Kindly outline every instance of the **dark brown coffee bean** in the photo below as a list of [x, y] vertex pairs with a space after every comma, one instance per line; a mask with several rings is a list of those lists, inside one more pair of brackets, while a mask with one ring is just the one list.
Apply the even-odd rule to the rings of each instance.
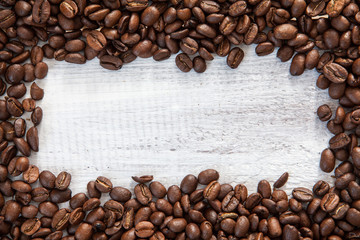
[[117, 70], [121, 68], [123, 64], [122, 60], [118, 57], [107, 55], [105, 55], [100, 58], [100, 65], [105, 68], [109, 70]]
[[188, 72], [193, 68], [193, 64], [191, 60], [187, 54], [183, 53], [177, 55], [175, 61], [177, 66], [180, 70], [184, 72]]
[[295, 38], [297, 33], [298, 33], [298, 29], [292, 25], [290, 24], [281, 24], [283, 25], [279, 25], [274, 28], [274, 33], [276, 38], [282, 40], [289, 40]]
[[26, 93], [26, 89], [25, 84], [22, 83], [22, 84], [13, 85], [8, 88], [7, 90], [7, 94], [9, 97], [13, 97], [17, 99], [22, 98]]
[[152, 45], [151, 41], [147, 40], [143, 40], [134, 46], [132, 50], [133, 54], [139, 57], [144, 58], [148, 58], [152, 56], [151, 50], [153, 45]]
[[330, 172], [334, 169], [335, 165], [335, 157], [331, 149], [326, 149], [322, 152], [320, 162], [320, 169], [325, 172]]
[[230, 52], [227, 58], [227, 65], [232, 68], [234, 69], [238, 67], [243, 59], [244, 55], [244, 54], [243, 50], [237, 47], [234, 47]]
[[331, 118], [332, 114], [332, 112], [329, 106], [325, 104], [323, 105], [322, 105], [318, 108], [317, 113], [318, 116], [321, 121], [327, 121]]
[[152, 200], [152, 195], [150, 190], [146, 185], [142, 184], [139, 184], [135, 186], [134, 191], [135, 195], [137, 199], [141, 204], [146, 205]]
[[71, 180], [71, 174], [68, 173], [63, 171], [64, 172], [59, 173], [59, 174], [56, 178], [55, 183], [55, 187], [60, 190], [64, 190], [67, 189], [70, 184]]
[[273, 184], [274, 188], [280, 188], [285, 185], [288, 179], [289, 175], [289, 174], [290, 173], [286, 172], [282, 174], [277, 181]]
[[329, 63], [324, 66], [323, 71], [326, 78], [335, 83], [341, 83], [346, 81], [348, 74], [347, 70], [343, 67], [340, 65], [336, 63]]
[[6, 104], [7, 111], [13, 116], [16, 117], [20, 117], [24, 112], [22, 105], [18, 100], [12, 97], [11, 97], [7, 99]]
[[50, 193], [50, 195], [49, 196], [51, 201], [55, 203], [62, 203], [67, 201], [70, 200], [71, 196], [71, 190], [69, 189], [63, 190], [65, 191], [61, 191], [57, 189], [53, 189]]
[[42, 109], [40, 107], [36, 107], [32, 113], [31, 116], [31, 120], [35, 126], [39, 125], [42, 119], [43, 113], [42, 114]]
[[51, 225], [53, 229], [57, 230], [61, 230], [65, 229], [68, 224], [70, 216], [70, 210], [65, 208], [62, 208], [54, 214]]
[[79, 10], [77, 5], [74, 1], [70, 0], [65, 0], [60, 4], [59, 8], [61, 12], [65, 17], [70, 18], [74, 18], [77, 14]]
[[337, 194], [333, 193], [328, 193], [322, 198], [320, 207], [321, 207], [322, 210], [326, 212], [332, 212], [337, 206], [340, 200], [339, 196]]
[[107, 41], [105, 37], [101, 32], [94, 30], [90, 32], [89, 32], [86, 38], [87, 42], [88, 45], [96, 51], [101, 51], [105, 46], [107, 42]]
[[301, 202], [309, 202], [313, 199], [313, 195], [311, 191], [309, 189], [301, 187], [293, 189], [292, 194], [295, 199]]
[[154, 233], [155, 228], [153, 224], [151, 222], [147, 221], [142, 221], [137, 224], [136, 223], [135, 229], [135, 233], [137, 237], [142, 238], [147, 238], [151, 237]]
[[193, 59], [193, 64], [194, 70], [198, 73], [202, 73], [206, 71], [206, 63], [204, 59], [202, 57], [198, 56]]
[[41, 100], [43, 98], [44, 94], [44, 90], [41, 88], [34, 82], [31, 86], [30, 90], [30, 94], [32, 98], [32, 99], [37, 100]]
[[112, 188], [112, 184], [110, 180], [105, 177], [100, 176], [100, 177], [97, 178], [95, 182], [95, 186], [98, 191], [105, 193], [110, 192]]
[[296, 76], [303, 74], [305, 69], [305, 61], [306, 57], [305, 54], [302, 54], [300, 53], [295, 55], [291, 63], [290, 70], [291, 75]]
[[333, 149], [338, 149], [342, 148], [346, 146], [350, 143], [350, 139], [348, 135], [344, 133], [340, 133], [330, 139], [329, 143], [330, 147], [330, 149], [335, 150]]
[[53, 217], [55, 214], [59, 209], [57, 205], [51, 202], [47, 201], [39, 204], [39, 212], [43, 215], [49, 217]]
[[26, 235], [29, 236], [33, 235], [34, 233], [38, 231], [41, 226], [41, 223], [39, 219], [35, 218], [31, 219], [29, 219], [24, 222], [21, 226], [21, 232]]
[[257, 46], [255, 50], [257, 55], [260, 56], [264, 56], [269, 54], [273, 52], [274, 50], [274, 45], [270, 42], [264, 42], [257, 45]]

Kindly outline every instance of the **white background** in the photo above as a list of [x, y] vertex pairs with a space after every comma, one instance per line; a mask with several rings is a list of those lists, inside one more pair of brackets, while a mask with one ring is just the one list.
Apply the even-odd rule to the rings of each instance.
[[44, 110], [44, 119], [39, 129], [40, 137], [40, 151], [30, 157], [42, 170], [49, 169], [57, 173], [63, 170], [70, 172], [73, 180], [71, 186], [73, 193], [86, 190], [86, 183], [101, 175], [108, 176], [115, 186], [129, 187], [135, 185], [130, 176], [138, 175], [153, 174], [155, 179], [164, 182], [166, 186], [179, 183], [186, 174], [191, 173], [196, 175], [202, 170], [209, 168], [219, 169], [221, 183], [245, 183], [251, 191], [255, 191], [258, 180], [267, 179], [272, 183], [286, 170], [291, 175], [285, 188], [289, 194], [291, 188], [299, 186], [311, 187], [319, 179], [332, 180], [330, 174], [322, 173], [319, 167], [319, 159], [321, 151], [328, 146], [328, 141], [331, 136], [326, 129], [326, 124], [319, 121], [316, 116], [317, 106], [327, 103], [335, 110], [336, 103], [328, 97], [327, 91], [317, 89], [315, 85], [318, 74], [314, 71], [307, 71], [301, 77], [292, 77], [289, 73], [290, 62], [282, 63], [276, 57], [276, 52], [266, 57], [258, 57], [254, 52], [254, 47], [243, 46], [246, 56], [237, 70], [231, 70], [226, 64], [226, 58], [217, 57], [214, 61], [208, 63], [208, 70], [201, 75], [195, 72], [183, 73], [176, 68], [174, 57], [160, 63], [151, 59], [139, 59], [116, 72], [103, 69], [96, 59], [84, 65], [77, 65], [51, 60], [46, 61], [49, 65], [49, 73], [46, 79], [36, 81], [45, 89], [45, 97], [39, 104]]

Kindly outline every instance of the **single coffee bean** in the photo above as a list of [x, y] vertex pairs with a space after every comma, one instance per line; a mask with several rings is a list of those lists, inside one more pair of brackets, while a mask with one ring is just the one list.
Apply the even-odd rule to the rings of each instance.
[[29, 236], [33, 235], [34, 233], [38, 231], [41, 226], [41, 223], [39, 219], [35, 218], [31, 219], [29, 219], [24, 222], [21, 226], [21, 232], [26, 235]]
[[31, 98], [35, 100], [41, 100], [43, 98], [44, 94], [44, 90], [41, 88], [34, 82], [31, 86], [30, 91]]
[[151, 182], [153, 180], [153, 176], [151, 175], [145, 175], [143, 176], [139, 176], [141, 177], [136, 176], [132, 176], [132, 178], [135, 182], [144, 184], [145, 183]]
[[70, 210], [65, 208], [62, 208], [54, 214], [52, 221], [51, 227], [56, 230], [61, 230], [65, 229], [68, 224], [70, 216]]
[[87, 42], [88, 45], [96, 51], [101, 51], [105, 46], [107, 42], [106, 38], [104, 36], [101, 32], [94, 30], [90, 32], [89, 32], [86, 38]]
[[71, 180], [71, 174], [68, 173], [63, 171], [64, 172], [59, 173], [59, 174], [56, 178], [55, 183], [55, 187], [60, 190], [64, 190], [67, 189], [70, 184]]
[[292, 60], [290, 68], [290, 71], [291, 75], [296, 76], [303, 74], [305, 69], [305, 61], [306, 57], [305, 54], [299, 53], [297, 54], [296, 54]]
[[279, 178], [274, 184], [274, 186], [273, 184], [274, 188], [280, 188], [285, 185], [288, 179], [289, 175], [289, 174], [290, 173], [286, 172], [282, 174]]
[[206, 68], [206, 63], [204, 59], [202, 57], [198, 56], [193, 59], [193, 65], [194, 69], [197, 73], [201, 73], [205, 72]]
[[36, 107], [32, 113], [31, 116], [31, 120], [35, 126], [39, 125], [42, 119], [43, 113], [42, 114], [42, 109], [40, 107]]
[[329, 143], [330, 147], [330, 149], [335, 150], [333, 149], [338, 149], [342, 148], [346, 146], [350, 143], [350, 139], [348, 135], [344, 133], [339, 133], [330, 139]]
[[137, 199], [141, 204], [146, 205], [152, 200], [152, 195], [150, 190], [146, 185], [142, 184], [139, 184], [135, 186], [134, 191], [135, 195]]
[[24, 112], [22, 105], [18, 100], [12, 97], [11, 97], [7, 99], [6, 104], [7, 111], [13, 116], [16, 117], [20, 117]]
[[331, 149], [326, 149], [322, 152], [320, 162], [320, 167], [322, 171], [326, 172], [330, 172], [334, 169], [335, 165], [335, 157]]
[[340, 200], [339, 196], [337, 194], [333, 193], [328, 193], [322, 198], [320, 207], [321, 207], [322, 210], [326, 212], [332, 212], [337, 206]]
[[301, 187], [297, 188], [295, 188], [292, 192], [293, 197], [297, 200], [301, 202], [309, 202], [313, 199], [313, 195], [311, 191], [309, 189]]
[[187, 54], [183, 53], [177, 55], [175, 61], [177, 66], [181, 71], [185, 72], [189, 72], [193, 67], [193, 63]]
[[244, 54], [243, 50], [237, 47], [234, 47], [230, 52], [227, 58], [227, 64], [229, 67], [234, 69], [238, 67], [242, 61], [244, 56]]
[[298, 33], [298, 29], [294, 26], [290, 24], [283, 24], [276, 26], [274, 29], [275, 38], [282, 40], [289, 40], [295, 38], [297, 33]]
[[105, 68], [109, 70], [118, 70], [122, 67], [123, 63], [121, 59], [118, 57], [107, 55], [105, 55], [100, 58], [100, 65]]
[[100, 176], [96, 179], [95, 184], [96, 189], [103, 193], [107, 193], [110, 192], [113, 186], [110, 180], [105, 177], [101, 176]]
[[337, 83], [341, 83], [346, 81], [348, 74], [347, 70], [345, 68], [340, 65], [336, 63], [327, 63], [323, 68], [324, 76], [332, 82]]

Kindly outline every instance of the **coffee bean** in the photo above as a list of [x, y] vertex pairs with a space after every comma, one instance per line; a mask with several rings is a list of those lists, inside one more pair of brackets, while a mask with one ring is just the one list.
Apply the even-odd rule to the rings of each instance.
[[346, 146], [350, 143], [350, 139], [348, 135], [344, 133], [340, 133], [330, 139], [329, 143], [330, 147], [330, 149], [335, 150], [333, 149], [338, 149], [342, 148]]
[[118, 57], [107, 55], [105, 55], [100, 58], [100, 65], [105, 68], [109, 70], [118, 70], [122, 67], [123, 63], [121, 59]]
[[322, 152], [320, 162], [320, 167], [322, 171], [326, 172], [330, 172], [334, 169], [335, 165], [335, 157], [333, 153], [330, 149], [326, 149]]
[[90, 32], [89, 32], [86, 38], [87, 42], [88, 45], [96, 51], [101, 51], [105, 46], [107, 42], [106, 38], [104, 36], [101, 32], [95, 30]]
[[227, 64], [229, 67], [234, 69], [238, 67], [242, 61], [244, 56], [244, 54], [243, 50], [237, 47], [234, 47], [230, 52], [227, 58]]
[[193, 68], [193, 64], [191, 60], [187, 54], [183, 53], [177, 55], [175, 61], [177, 66], [180, 70], [184, 72], [188, 72]]
[[288, 179], [289, 175], [289, 174], [290, 173], [286, 172], [282, 174], [277, 181], [273, 184], [274, 188], [280, 188], [285, 185]]
[[70, 0], [64, 0], [60, 5], [60, 10], [63, 15], [68, 18], [74, 18], [77, 14], [79, 10], [77, 5], [74, 1]]
[[152, 200], [152, 195], [150, 190], [146, 185], [142, 184], [139, 184], [135, 186], [134, 191], [135, 195], [137, 199], [141, 204], [146, 205]]
[[293, 197], [297, 200], [301, 202], [309, 202], [313, 199], [313, 195], [311, 191], [308, 189], [301, 187], [299, 188], [295, 188], [292, 192]]
[[71, 178], [71, 174], [70, 174], [66, 172], [61, 172], [56, 178], [55, 183], [55, 187], [60, 190], [64, 190], [67, 189], [70, 184]]
[[96, 189], [103, 193], [105, 193], [110, 192], [112, 188], [112, 184], [110, 180], [105, 177], [101, 176], [96, 179], [95, 184]]
[[135, 227], [135, 233], [137, 237], [142, 238], [147, 238], [151, 237], [154, 233], [154, 226], [151, 222], [145, 221], [141, 221], [143, 222], [139, 222]]
[[260, 56], [264, 56], [269, 54], [273, 52], [274, 50], [274, 45], [270, 42], [264, 42], [257, 45], [256, 50], [255, 49], [257, 55]]
[[21, 232], [26, 235], [29, 236], [33, 235], [34, 233], [38, 231], [38, 230], [41, 226], [41, 223], [39, 219], [35, 218], [31, 219], [29, 219], [24, 222], [21, 226]]
[[35, 126], [39, 125], [42, 119], [42, 117], [43, 113], [41, 108], [40, 107], [36, 107], [33, 111], [31, 115], [31, 120]]
[[276, 38], [282, 40], [289, 40], [295, 38], [297, 33], [298, 33], [298, 29], [292, 25], [290, 24], [283, 24], [276, 26], [274, 29], [274, 33]]
[[31, 98], [35, 100], [41, 100], [43, 98], [44, 94], [44, 90], [41, 88], [35, 83], [34, 82], [31, 86], [30, 91]]
[[328, 193], [323, 197], [321, 201], [321, 205], [320, 205], [322, 210], [326, 212], [332, 212], [337, 206], [340, 200], [339, 196], [337, 194], [333, 193]]
[[305, 69], [305, 61], [306, 57], [305, 54], [298, 53], [300, 54], [296, 54], [292, 60], [290, 68], [290, 71], [291, 75], [296, 76], [303, 74]]
[[202, 57], [198, 56], [193, 59], [193, 65], [194, 69], [197, 73], [201, 73], [205, 72], [206, 68], [206, 63], [204, 59]]
[[343, 67], [340, 65], [336, 63], [328, 63], [330, 64], [326, 64], [323, 69], [325, 77], [331, 81], [335, 83], [341, 83], [345, 81], [346, 81], [348, 74], [347, 70]]

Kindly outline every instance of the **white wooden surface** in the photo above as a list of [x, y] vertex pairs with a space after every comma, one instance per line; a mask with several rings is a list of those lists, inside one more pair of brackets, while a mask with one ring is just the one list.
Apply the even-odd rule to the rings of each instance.
[[311, 187], [319, 178], [332, 181], [331, 175], [322, 173], [319, 169], [319, 154], [326, 146], [330, 136], [325, 127], [316, 117], [316, 108], [325, 102], [335, 108], [335, 102], [329, 99], [327, 92], [316, 89], [315, 82], [318, 74], [313, 71], [308, 71], [300, 77], [292, 77], [289, 73], [289, 63], [281, 63], [276, 57], [276, 53], [263, 57], [255, 56], [254, 47], [245, 47], [246, 56], [238, 69], [232, 71], [227, 67], [225, 58], [218, 57], [208, 64], [208, 71], [203, 74], [181, 72], [175, 67], [174, 57], [160, 64], [150, 59], [139, 59], [115, 72], [102, 69], [96, 59], [84, 65], [74, 65], [63, 62], [47, 61], [50, 70], [46, 79], [37, 81], [39, 85], [45, 89], [45, 98], [39, 103], [44, 111], [44, 118], [40, 128], [40, 152], [32, 156], [32, 160], [42, 169], [48, 169], [58, 172], [66, 170], [72, 174], [73, 181], [71, 186], [74, 192], [85, 191], [87, 182], [101, 175], [109, 176], [115, 185], [128, 187], [134, 185], [130, 177], [134, 175], [153, 174], [156, 180], [165, 182], [167, 186], [180, 183], [181, 179], [188, 173], [198, 174], [203, 169], [214, 168], [219, 170], [222, 182], [245, 183], [251, 191], [255, 191], [258, 180], [267, 179], [272, 183], [285, 171], [290, 172], [290, 178], [285, 188], [290, 194], [290, 189], [297, 186]]

